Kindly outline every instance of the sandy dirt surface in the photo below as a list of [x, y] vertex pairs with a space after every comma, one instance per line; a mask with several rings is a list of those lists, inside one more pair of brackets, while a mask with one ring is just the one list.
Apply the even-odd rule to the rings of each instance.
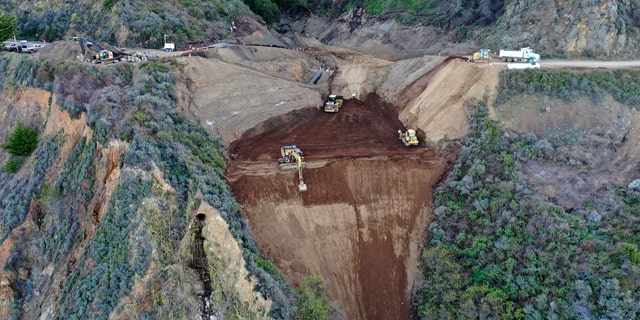
[[[440, 178], [454, 154], [445, 152], [442, 157], [436, 148], [406, 147], [397, 139], [397, 129], [402, 128], [396, 106], [383, 102], [376, 94], [369, 94], [365, 100], [347, 100], [339, 113], [326, 113], [317, 108], [303, 109], [268, 121], [257, 126], [231, 145], [229, 151], [232, 158], [227, 176], [237, 198], [244, 206], [244, 216], [249, 219], [252, 234], [265, 254], [272, 259], [288, 280], [295, 284], [300, 283], [306, 275], [319, 274], [327, 281], [330, 294], [335, 299], [343, 319], [409, 319], [410, 290], [415, 274], [420, 241], [424, 236], [424, 229], [431, 218], [431, 188]], [[297, 171], [279, 171], [277, 165], [281, 145], [297, 145], [303, 152], [308, 165], [302, 172], [309, 191], [301, 194], [297, 192]]]

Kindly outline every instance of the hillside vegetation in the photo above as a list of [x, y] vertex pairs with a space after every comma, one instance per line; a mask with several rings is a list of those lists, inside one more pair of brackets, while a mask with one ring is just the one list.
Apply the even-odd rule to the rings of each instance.
[[[70, 155], [60, 154], [70, 137], [62, 132], [40, 137], [31, 162], [25, 165], [25, 174], [0, 173], [1, 240], [6, 240], [9, 234], [26, 220], [33, 220], [35, 227], [21, 230], [4, 269], [10, 277], [14, 294], [12, 314], [4, 316], [18, 317], [26, 306], [37, 301], [33, 296], [47, 291], [53, 305], [46, 313], [57, 319], [106, 318], [111, 314], [141, 317], [192, 318], [201, 312], [199, 299], [194, 293], [200, 285], [194, 276], [199, 265], [188, 248], [197, 235], [188, 232], [190, 223], [200, 200], [213, 205], [228, 224], [230, 233], [242, 247], [242, 255], [252, 277], [258, 277], [260, 294], [274, 301], [270, 314], [276, 318], [289, 318], [295, 313], [296, 295], [289, 285], [257, 255], [257, 249], [240, 215], [240, 208], [222, 177], [225, 165], [219, 140], [212, 140], [202, 128], [187, 120], [176, 108], [175, 77], [169, 64], [151, 62], [138, 65], [122, 64], [99, 68], [78, 63], [54, 63], [28, 56], [7, 55], [0, 57], [0, 69], [4, 75], [0, 88], [5, 94], [16, 95], [30, 88], [39, 88], [51, 92], [62, 109], [78, 119], [84, 119], [93, 134], [84, 136], [71, 146]], [[206, 268], [204, 273], [210, 273], [214, 301], [210, 301], [213, 314], [225, 318], [250, 318], [257, 315], [233, 293], [223, 288], [220, 270]], [[104, 164], [112, 173], [115, 165], [121, 173], [111, 196], [105, 194]], [[120, 300], [134, 293], [134, 284], [147, 286], [139, 302], [122, 310]], [[116, 143], [124, 146], [120, 156], [105, 164], [102, 151]], [[53, 266], [56, 270], [67, 270], [66, 277], [53, 279], [43, 278], [43, 271]], [[58, 158], [63, 160], [61, 172], [49, 171]], [[41, 127], [46, 119], [35, 118], [28, 125]], [[12, 137], [4, 146], [11, 151], [17, 142]], [[18, 124], [14, 133], [21, 137], [24, 125]], [[228, 268], [218, 260], [216, 268]], [[22, 147], [31, 148], [30, 139]], [[36, 216], [27, 219], [28, 211]]]
[[[640, 193], [636, 187], [617, 186], [600, 193], [600, 197], [587, 199], [580, 207], [565, 208], [547, 194], [537, 194], [528, 179], [523, 179], [523, 167], [535, 162], [547, 167], [556, 165], [581, 168], [587, 172], [592, 165], [568, 151], [571, 146], [588, 143], [578, 134], [562, 136], [550, 134], [541, 138], [532, 133], [505, 132], [497, 121], [489, 118], [485, 102], [479, 102], [472, 120], [472, 133], [463, 140], [460, 156], [448, 178], [436, 193], [435, 210], [436, 218], [429, 228], [427, 245], [422, 257], [422, 270], [424, 279], [415, 308], [416, 317], [423, 319], [498, 318], [505, 319], [540, 319], [545, 318], [568, 319], [636, 319], [639, 314], [640, 265], [639, 236]], [[608, 71], [576, 72], [546, 71], [502, 72], [498, 105], [520, 95], [547, 95], [562, 98], [569, 104], [585, 94], [597, 103], [607, 95], [630, 106], [635, 106], [640, 96], [640, 85], [637, 71]]]

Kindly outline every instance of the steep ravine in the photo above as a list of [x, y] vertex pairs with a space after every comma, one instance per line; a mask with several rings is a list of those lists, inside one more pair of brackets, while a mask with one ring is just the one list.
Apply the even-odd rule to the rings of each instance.
[[414, 278], [419, 245], [431, 216], [431, 187], [444, 171], [444, 161], [439, 158], [429, 160], [401, 158], [393, 160], [363, 159], [339, 160], [322, 167], [305, 170], [305, 181], [310, 190], [302, 194], [297, 193], [295, 172], [284, 172], [271, 175], [244, 176], [233, 185], [235, 195], [244, 206], [244, 214], [249, 220], [253, 235], [268, 258], [274, 261], [285, 277], [294, 284], [301, 282], [305, 276], [319, 274], [326, 280], [330, 294], [344, 313], [344, 319], [409, 319], [409, 290]]
[[[274, 262], [288, 281], [296, 285], [311, 275], [321, 275], [343, 319], [406, 319], [410, 317], [409, 296], [415, 276], [420, 244], [431, 217], [431, 189], [443, 174], [454, 152], [447, 152], [440, 146], [428, 146], [424, 141], [416, 148], [407, 148], [396, 138], [396, 129], [403, 126], [398, 119], [397, 108], [370, 93], [365, 100], [348, 100], [339, 113], [331, 114], [315, 109], [294, 112], [261, 124], [230, 147], [232, 160], [226, 175], [236, 198], [243, 206], [243, 216], [248, 219], [252, 235], [265, 255]], [[295, 144], [304, 152], [307, 166], [302, 172], [309, 191], [302, 193], [297, 192], [297, 171], [278, 171], [276, 159], [279, 155], [279, 146]]]

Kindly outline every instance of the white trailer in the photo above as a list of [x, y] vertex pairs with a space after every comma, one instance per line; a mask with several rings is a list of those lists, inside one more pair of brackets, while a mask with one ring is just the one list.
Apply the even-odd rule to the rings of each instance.
[[502, 62], [525, 62], [534, 63], [540, 61], [540, 55], [534, 52], [534, 50], [528, 47], [517, 50], [499, 50], [499, 57]]

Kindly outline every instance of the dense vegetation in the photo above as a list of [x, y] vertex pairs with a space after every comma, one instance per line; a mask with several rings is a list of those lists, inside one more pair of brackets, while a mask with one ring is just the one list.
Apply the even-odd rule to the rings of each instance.
[[504, 0], [488, 0], [460, 1], [456, 2], [448, 1], [416, 1], [388, 0], [366, 0], [362, 5], [367, 12], [374, 15], [385, 14], [394, 14], [399, 20], [413, 23], [418, 22], [451, 28], [467, 26], [485, 26], [493, 23], [503, 8]]
[[[211, 139], [202, 128], [186, 119], [176, 108], [174, 87], [175, 77], [168, 64], [149, 62], [136, 66], [127, 64], [99, 67], [66, 62], [50, 62], [29, 56], [9, 56], [1, 57], [0, 65], [8, 76], [1, 81], [4, 89], [17, 91], [28, 86], [52, 91], [60, 105], [74, 117], [86, 112], [87, 123], [94, 132], [90, 140], [79, 141], [56, 181], [51, 184], [43, 184], [43, 178], [65, 139], [63, 135], [44, 138], [34, 153], [33, 172], [28, 179], [13, 179], [2, 175], [1, 205], [5, 210], [2, 216], [2, 239], [25, 218], [31, 199], [38, 199], [40, 210], [36, 235], [26, 235], [14, 249], [5, 270], [35, 269], [42, 270], [51, 263], [59, 264], [71, 258], [69, 254], [90, 231], [85, 230], [101, 184], [97, 184], [96, 162], [101, 158], [100, 146], [107, 146], [111, 140], [125, 141], [130, 146], [122, 158], [120, 179], [103, 218], [75, 266], [59, 286], [64, 288], [56, 318], [105, 318], [112, 312], [155, 318], [160, 315], [180, 318], [187, 314], [185, 305], [197, 308], [199, 299], [193, 294], [193, 284], [176, 280], [183, 277], [186, 260], [180, 246], [199, 197], [219, 210], [229, 225], [230, 231], [242, 247], [248, 271], [259, 279], [261, 293], [274, 301], [271, 315], [275, 318], [291, 318], [296, 311], [297, 295], [278, 273], [265, 267], [246, 225], [241, 219], [240, 208], [222, 177], [225, 163], [220, 155], [221, 141]], [[133, 285], [147, 273], [152, 262], [162, 273], [153, 277], [156, 284], [149, 288], [150, 304], [125, 310], [115, 310], [120, 299], [130, 293]], [[39, 273], [30, 278], [18, 277], [14, 285], [17, 291], [16, 310], [32, 298], [34, 290], [45, 290], [51, 279], [39, 279]], [[212, 292], [222, 318], [250, 317], [244, 306], [233, 302], [237, 298], [216, 290]], [[174, 190], [170, 193], [161, 188], [150, 173], [158, 169]], [[213, 283], [224, 280], [215, 278], [216, 270], [211, 270]], [[155, 208], [142, 205], [145, 201], [157, 204]], [[175, 286], [192, 287], [182, 290]]]
[[[636, 319], [640, 314], [638, 303], [640, 286], [640, 239], [639, 234], [640, 192], [624, 187], [614, 187], [598, 198], [587, 201], [578, 208], [564, 208], [535, 195], [520, 178], [522, 166], [529, 162], [544, 161], [546, 165], [572, 165], [571, 154], [558, 155], [559, 150], [569, 141], [540, 139], [533, 134], [504, 134], [497, 122], [489, 119], [484, 102], [479, 102], [472, 120], [472, 132], [463, 142], [459, 158], [446, 182], [436, 190], [435, 219], [429, 228], [429, 236], [422, 258], [422, 272], [424, 279], [413, 313], [419, 319], [499, 318], [504, 319]], [[639, 96], [637, 71], [599, 71], [580, 73], [528, 70], [524, 72], [506, 72], [501, 75], [499, 102], [503, 103], [520, 94], [541, 94], [570, 99], [586, 94], [597, 100], [609, 93], [619, 101], [637, 105]]]
[[16, 30], [15, 23], [15, 17], [0, 11], [0, 42], [4, 41], [10, 38], [14, 35]]
[[[182, 47], [188, 44], [208, 42], [229, 36], [231, 21], [259, 15], [268, 25], [279, 22], [283, 13], [306, 14], [310, 12], [334, 16], [357, 6], [374, 15], [391, 15], [401, 21], [412, 23], [419, 22], [458, 30], [462, 38], [467, 36], [471, 26], [486, 26], [495, 21], [503, 6], [503, 0], [479, 1], [469, 1], [453, 4], [447, 1], [386, 1], [378, 0], [356, 1], [308, 0], [217, 0], [213, 1], [185, 0], [166, 2], [131, 0], [103, 0], [97, 5], [78, 2], [53, 2], [0, 0], [0, 6], [6, 9], [7, 16], [0, 15], [0, 23], [12, 15], [16, 17], [18, 36], [25, 39], [54, 41], [73, 36], [82, 36], [97, 41], [103, 41], [117, 46], [159, 48], [163, 46], [164, 37]], [[126, 38], [119, 38], [117, 34], [126, 34]], [[5, 28], [0, 28], [0, 35], [4, 33]], [[14, 30], [5, 30], [10, 33], [12, 37]]]
[[[17, 16], [18, 37], [30, 40], [40, 40], [53, 41], [75, 36], [83, 36], [94, 41], [102, 41], [119, 46], [158, 48], [163, 47], [164, 35], [167, 35], [167, 40], [183, 47], [187, 44], [206, 41], [208, 43], [215, 39], [228, 35], [231, 20], [254, 15], [241, 0], [218, 0], [214, 1], [182, 0], [169, 2], [132, 0], [109, 0], [89, 2], [62, 1], [64, 2], [20, 1], [0, 0], [0, 5], [7, 13]], [[117, 37], [120, 33], [126, 37]]]
[[640, 71], [619, 69], [621, 70], [598, 70], [586, 72], [575, 72], [564, 70], [551, 71], [547, 70], [527, 70], [523, 72], [501, 73], [500, 78], [500, 88], [497, 103], [502, 105], [515, 95], [522, 94], [542, 94], [571, 102], [582, 96], [587, 96], [597, 103], [601, 101], [606, 95], [610, 95], [619, 102], [631, 106], [636, 107], [640, 105]]

